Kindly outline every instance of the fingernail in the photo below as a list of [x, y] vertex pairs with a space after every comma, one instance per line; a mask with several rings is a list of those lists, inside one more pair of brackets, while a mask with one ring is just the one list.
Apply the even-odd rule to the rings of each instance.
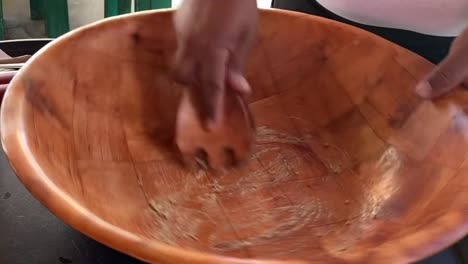
[[251, 88], [248, 82], [244, 77], [242, 77], [238, 78], [238, 79], [240, 90], [241, 88], [243, 92], [249, 94], [251, 92]]
[[235, 90], [236, 90], [242, 93], [249, 94], [251, 93], [251, 88], [248, 82], [244, 76], [237, 72], [231, 72], [230, 77], [231, 84]]
[[420, 95], [421, 97], [426, 98], [430, 98], [432, 94], [433, 89], [429, 82], [425, 81], [421, 81], [416, 87], [416, 93]]

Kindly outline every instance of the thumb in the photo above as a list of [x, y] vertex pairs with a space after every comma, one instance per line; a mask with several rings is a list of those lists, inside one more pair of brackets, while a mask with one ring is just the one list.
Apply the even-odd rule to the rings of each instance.
[[440, 96], [462, 84], [468, 76], [468, 56], [467, 52], [461, 49], [450, 54], [425, 77], [416, 87], [416, 91], [422, 98], [432, 98]]
[[232, 69], [231, 68], [228, 72], [227, 77], [227, 81], [228, 87], [229, 87], [243, 94], [250, 94], [251, 92], [251, 88], [247, 80], [242, 73], [236, 70]]

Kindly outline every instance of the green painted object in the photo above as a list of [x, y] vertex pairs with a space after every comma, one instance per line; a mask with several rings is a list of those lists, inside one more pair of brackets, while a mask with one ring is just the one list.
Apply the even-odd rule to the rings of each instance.
[[168, 8], [170, 8], [172, 4], [172, 1], [170, 0], [135, 0], [135, 11], [141, 11], [153, 9]]
[[[53, 38], [59, 37], [61, 35], [67, 33], [70, 29], [68, 11], [68, 0], [30, 0], [30, 5], [31, 19], [38, 20], [45, 18], [45, 26], [48, 37]], [[109, 17], [122, 14], [131, 13], [131, 0], [105, 0], [105, 17]], [[172, 0], [135, 0], [135, 11], [139, 11], [164, 8], [170, 8], [172, 4]], [[4, 39], [4, 32], [2, 4], [2, 0], [0, 0], [0, 39]]]
[[30, 16], [32, 20], [41, 20], [43, 19], [43, 15], [44, 1], [42, 0], [30, 0]]
[[68, 5], [67, 0], [44, 0], [45, 21], [46, 31], [49, 38], [55, 38], [61, 35], [66, 33], [70, 30], [68, 12]]
[[142, 11], [151, 9], [151, 1], [149, 0], [135, 0], [135, 11]]
[[105, 17], [109, 17], [123, 14], [130, 13], [131, 11], [131, 0], [105, 0]]
[[153, 9], [170, 8], [172, 5], [172, 1], [170, 0], [151, 0], [151, 8]]

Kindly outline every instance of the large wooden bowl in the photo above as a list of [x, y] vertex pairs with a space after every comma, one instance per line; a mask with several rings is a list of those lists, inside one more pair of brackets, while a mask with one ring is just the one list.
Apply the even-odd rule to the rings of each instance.
[[459, 89], [447, 96], [434, 102], [422, 100], [414, 94], [414, 85], [434, 66], [425, 60], [378, 37], [352, 27], [324, 19], [285, 11], [261, 11], [259, 40], [249, 59], [246, 73], [255, 91], [248, 101], [257, 123], [257, 143], [249, 165], [224, 175], [188, 171], [180, 166], [173, 147], [175, 115], [181, 88], [169, 78], [168, 69], [175, 45], [171, 11], [140, 13], [106, 20], [75, 31], [60, 38], [34, 56], [14, 79], [5, 97], [1, 113], [1, 133], [3, 146], [15, 172], [31, 193], [62, 220], [90, 237], [123, 252], [149, 262], [177, 264], [197, 263], [293, 263], [297, 260], [307, 263], [397, 263], [417, 260], [444, 248], [468, 233], [468, 121], [465, 111], [468, 105], [468, 94]]

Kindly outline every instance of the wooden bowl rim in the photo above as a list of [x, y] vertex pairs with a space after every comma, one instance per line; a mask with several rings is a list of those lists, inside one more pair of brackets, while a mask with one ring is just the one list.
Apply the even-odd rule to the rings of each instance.
[[[117, 226], [111, 224], [100, 218], [86, 208], [82, 206], [69, 195], [52, 182], [42, 169], [40, 165], [30, 151], [27, 139], [20, 133], [22, 126], [22, 106], [26, 103], [23, 97], [15, 97], [14, 92], [17, 88], [19, 80], [27, 71], [31, 64], [40, 59], [50, 48], [61, 44], [77, 34], [102, 25], [117, 23], [130, 17], [140, 17], [174, 12], [173, 8], [158, 10], [153, 10], [117, 16], [98, 21], [71, 31], [52, 41], [32, 57], [13, 79], [4, 97], [0, 113], [0, 130], [2, 147], [13, 170], [19, 179], [33, 196], [57, 217], [75, 229], [95, 240], [119, 251], [144, 261], [168, 263], [201, 263], [212, 264], [219, 263], [242, 264], [274, 264], [311, 263], [313, 262], [245, 259], [225, 256], [172, 246], [154, 240], [144, 239]], [[412, 262], [431, 255], [464, 237], [468, 232], [468, 222], [464, 220], [460, 226], [453, 226], [453, 219], [463, 219], [464, 215], [463, 210], [453, 210], [440, 217], [431, 223], [425, 224], [426, 228], [418, 230], [410, 235], [390, 241], [391, 254], [382, 252], [377, 248], [371, 249], [370, 254], [380, 257], [385, 257], [390, 262]], [[260, 13], [266, 13], [278, 16], [301, 17], [317, 22], [343, 26], [348, 30], [375, 38], [378, 43], [394, 44], [376, 35], [358, 28], [336, 21], [325, 18], [292, 11], [275, 9], [260, 9]], [[417, 245], [411, 242], [419, 237], [426, 238], [429, 231], [437, 239], [423, 240]], [[390, 242], [384, 242], [385, 246]]]

